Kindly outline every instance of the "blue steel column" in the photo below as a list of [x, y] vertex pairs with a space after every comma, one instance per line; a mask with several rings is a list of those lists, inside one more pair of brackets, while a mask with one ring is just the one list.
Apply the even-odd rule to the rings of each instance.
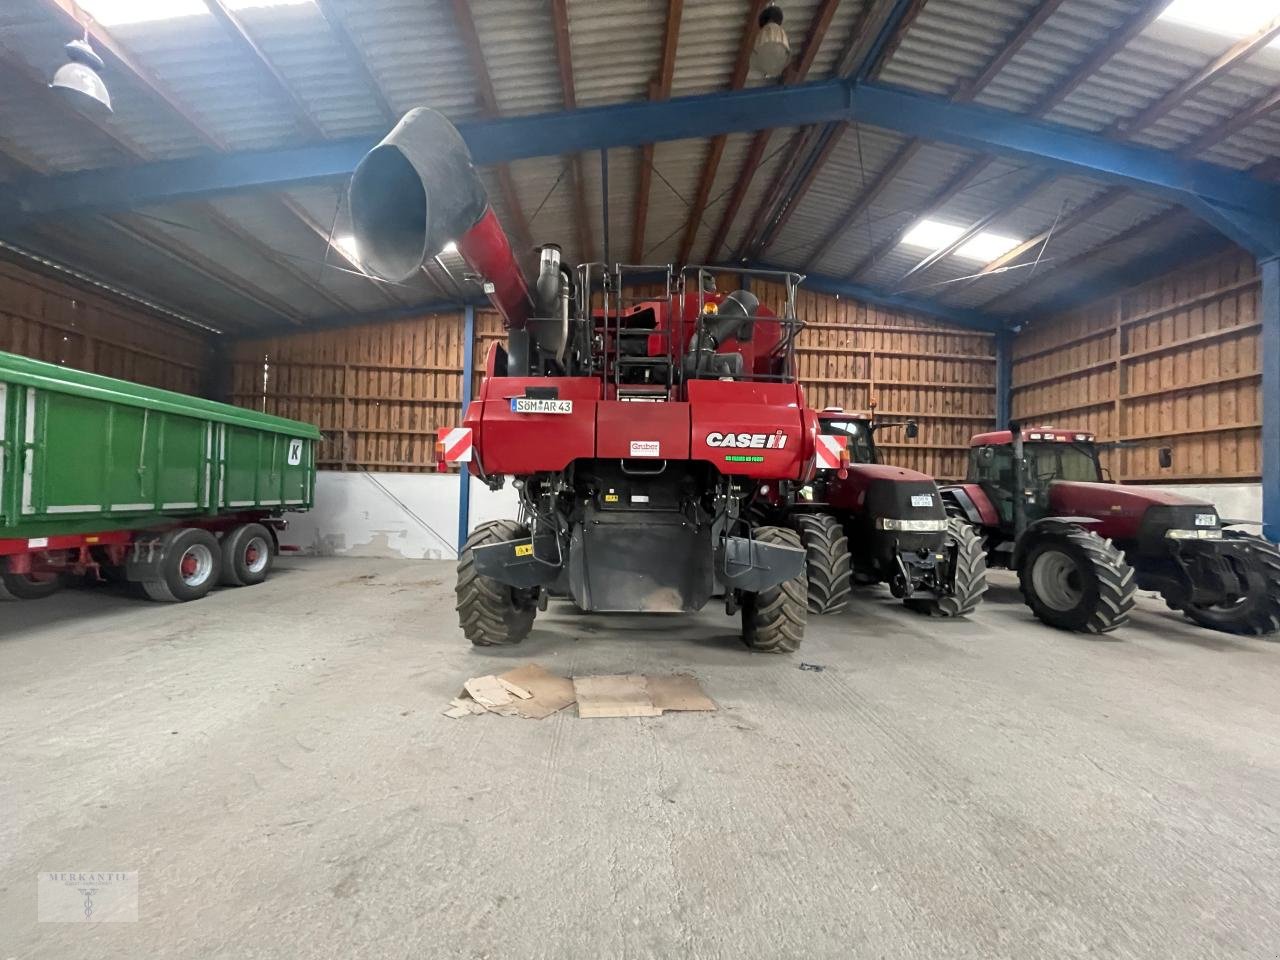
[[1276, 256], [1260, 262], [1262, 281], [1260, 304], [1261, 311], [1262, 411], [1262, 477], [1264, 536], [1274, 542], [1280, 542], [1280, 256]]
[[995, 386], [996, 398], [995, 409], [997, 429], [1006, 429], [1011, 419], [1012, 363], [1012, 350], [1014, 333], [1007, 329], [1001, 329], [996, 335], [996, 367]]
[[[474, 369], [475, 307], [469, 304], [464, 307], [464, 330], [462, 386], [462, 411], [464, 416], [471, 401]], [[458, 547], [459, 553], [469, 534], [470, 518], [469, 502], [470, 498], [470, 474], [466, 464], [459, 464], [459, 484]]]

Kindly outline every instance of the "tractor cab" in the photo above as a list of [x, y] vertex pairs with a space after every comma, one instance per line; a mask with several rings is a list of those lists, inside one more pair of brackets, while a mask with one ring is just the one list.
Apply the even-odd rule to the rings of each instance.
[[[1057, 429], [1050, 427], [1022, 428], [1023, 456], [1028, 520], [1033, 521], [1050, 514], [1050, 487], [1056, 481], [1066, 481], [1095, 483], [1104, 481], [1093, 434]], [[978, 435], [972, 438], [966, 481], [980, 486], [997, 510], [1001, 525], [1013, 526], [1014, 520], [1014, 491], [1017, 485], [1012, 432], [1006, 430]]]
[[842, 407], [832, 406], [823, 409], [819, 414], [819, 432], [824, 435], [844, 437], [851, 464], [877, 464], [882, 463], [874, 438], [878, 431], [886, 428], [905, 427], [905, 436], [911, 440], [918, 436], [918, 426], [914, 420], [898, 421], [884, 421], [875, 419], [874, 411], [846, 412]]

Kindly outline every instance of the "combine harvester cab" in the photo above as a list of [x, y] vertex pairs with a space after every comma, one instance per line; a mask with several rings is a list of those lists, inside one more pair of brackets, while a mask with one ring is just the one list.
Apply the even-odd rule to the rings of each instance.
[[281, 512], [309, 510], [314, 500], [317, 427], [240, 408], [0, 353], [0, 600], [37, 599], [54, 593], [70, 575], [133, 581], [154, 601], [187, 601], [201, 598], [219, 583], [230, 586], [254, 585], [266, 579], [279, 546], [275, 534], [284, 527]]
[[799, 275], [748, 270], [777, 285], [786, 308], [778, 316], [746, 291], [718, 292], [706, 268], [656, 269], [664, 290], [654, 297], [628, 298], [629, 281], [656, 268], [565, 264], [556, 245], [539, 248], [535, 281], [530, 285], [490, 207], [460, 135], [439, 113], [415, 109], [359, 164], [351, 183], [351, 211], [364, 268], [387, 280], [403, 280], [450, 241], [481, 278], [506, 327], [506, 343], [491, 346], [478, 394], [465, 414], [463, 428], [471, 433], [469, 471], [497, 490], [509, 479], [521, 497], [520, 517], [479, 525], [460, 552], [457, 593], [462, 631], [478, 646], [522, 641], [549, 596], [568, 597], [584, 611], [691, 613], [720, 596], [728, 613], [741, 612], [744, 640], [753, 649], [787, 653], [800, 646], [806, 619], [805, 552], [795, 531], [749, 522], [748, 507], [766, 487], [804, 483], [813, 476], [817, 426], [794, 374], [795, 296]]
[[1273, 635], [1280, 629], [1280, 550], [1263, 538], [1227, 528], [1252, 521], [1221, 519], [1214, 504], [1155, 487], [1125, 486], [1105, 481], [1094, 436], [1084, 432], [1014, 425], [1013, 429], [973, 437], [967, 482], [942, 488], [949, 513], [973, 525], [986, 538], [989, 564], [1016, 570], [1024, 598], [1038, 618], [1054, 627], [1096, 633], [1109, 632], [1125, 623], [1134, 604], [1137, 588], [1159, 592], [1170, 606], [1201, 626], [1234, 634]]
[[983, 546], [967, 523], [947, 517], [935, 479], [917, 471], [881, 463], [874, 435], [883, 428], [905, 427], [910, 438], [919, 431], [914, 421], [878, 422], [871, 414], [851, 414], [832, 406], [819, 413], [819, 468], [814, 481], [797, 488], [789, 501], [774, 493], [760, 511], [763, 516], [796, 529], [806, 547], [810, 612], [835, 613], [846, 608], [854, 584], [887, 583], [892, 594], [913, 610], [941, 617], [965, 616], [977, 608], [986, 589], [986, 567]]

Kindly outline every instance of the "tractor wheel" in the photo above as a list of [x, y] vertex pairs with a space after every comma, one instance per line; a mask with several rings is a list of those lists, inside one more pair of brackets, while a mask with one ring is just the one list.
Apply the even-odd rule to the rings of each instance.
[[1245, 547], [1249, 559], [1243, 570], [1248, 586], [1246, 597], [1232, 604], [1209, 606], [1177, 606], [1165, 600], [1172, 609], [1178, 610], [1198, 625], [1211, 629], [1238, 635], [1271, 635], [1280, 630], [1280, 549], [1262, 538], [1246, 534], [1229, 532], [1225, 535]]
[[0, 574], [0, 601], [34, 600], [46, 598], [59, 590], [63, 585], [63, 578], [57, 574], [46, 575], [5, 573]]
[[[764, 652], [789, 653], [798, 649], [802, 643], [808, 608], [808, 591], [805, 573], [801, 573], [798, 577], [757, 593], [743, 593], [741, 604], [744, 643], [751, 649]], [[753, 530], [753, 537], [762, 542], [798, 548], [802, 546], [800, 536], [794, 531], [783, 527], [765, 526]]]
[[965, 617], [976, 609], [987, 589], [986, 568], [986, 553], [982, 541], [972, 526], [964, 519], [950, 518], [947, 526], [949, 546], [953, 544], [956, 548], [953, 592], [947, 596], [924, 599], [909, 598], [904, 602], [908, 607], [938, 617]]
[[1086, 530], [1076, 528], [1040, 535], [1028, 550], [1018, 570], [1019, 582], [1025, 600], [1040, 621], [1057, 628], [1099, 634], [1110, 632], [1125, 623], [1136, 601], [1136, 580], [1133, 570], [1112, 542]]
[[798, 534], [807, 554], [808, 612], [819, 614], [830, 614], [842, 611], [847, 607], [851, 592], [851, 559], [848, 542], [841, 524], [835, 517], [825, 514], [797, 514], [791, 518], [792, 525]]
[[509, 519], [480, 523], [467, 540], [460, 554], [457, 568], [456, 607], [464, 635], [476, 646], [518, 645], [529, 633], [537, 612], [537, 590], [521, 590], [481, 575], [476, 571], [473, 552], [476, 547], [529, 536], [528, 529]]

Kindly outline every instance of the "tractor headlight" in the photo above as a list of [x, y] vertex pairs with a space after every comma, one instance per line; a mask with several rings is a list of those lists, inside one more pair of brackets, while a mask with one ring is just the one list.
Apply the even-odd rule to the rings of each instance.
[[799, 498], [806, 501], [813, 501], [814, 497], [814, 489], [812, 485], [805, 485], [800, 488], [798, 492]]
[[946, 520], [941, 518], [937, 519], [918, 519], [876, 518], [875, 525], [877, 529], [889, 531], [912, 532], [940, 532], [946, 530]]
[[1171, 529], [1166, 532], [1165, 537], [1173, 539], [1223, 539], [1223, 532], [1219, 529]]

